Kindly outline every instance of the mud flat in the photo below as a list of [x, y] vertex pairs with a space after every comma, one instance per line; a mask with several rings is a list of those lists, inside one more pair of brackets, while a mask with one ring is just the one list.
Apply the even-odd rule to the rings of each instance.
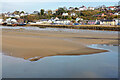
[[27, 59], [25, 60], [35, 61], [48, 56], [52, 56], [67, 55], [85, 55], [98, 53], [105, 52], [109, 52], [106, 50], [96, 49], [87, 47], [87, 45], [96, 44], [118, 44], [118, 35], [116, 34], [110, 34], [95, 32], [82, 32], [82, 31], [78, 33], [67, 32], [55, 31], [40, 31], [34, 30], [16, 29], [3, 29], [2, 32], [2, 50], [5, 55], [7, 55], [22, 58]]

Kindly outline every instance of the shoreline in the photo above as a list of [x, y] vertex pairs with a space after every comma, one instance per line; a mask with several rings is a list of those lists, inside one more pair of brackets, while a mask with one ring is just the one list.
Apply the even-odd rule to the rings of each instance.
[[[104, 37], [103, 34], [98, 34], [100, 33], [95, 34], [91, 32], [91, 33], [84, 32], [76, 33], [72, 34], [74, 33], [58, 32], [40, 31], [37, 32], [33, 30], [34, 31], [26, 30], [11, 30], [3, 29], [2, 32], [2, 37], [3, 43], [2, 45], [3, 53], [6, 55], [23, 58], [27, 60], [31, 58], [34, 58], [29, 61], [35, 61], [41, 58], [49, 56], [62, 55], [83, 55], [94, 54], [103, 52], [107, 52], [107, 50], [96, 49], [87, 47], [86, 45], [97, 44], [105, 44], [109, 43], [113, 44], [114, 41], [116, 45], [117, 44], [117, 40], [115, 40], [119, 37], [115, 34], [104, 34]], [[39, 58], [35, 58], [33, 57], [39, 56]], [[113, 35], [115, 39], [111, 39], [109, 38], [113, 38]], [[81, 37], [85, 37], [86, 38], [81, 38]], [[108, 38], [109, 39], [104, 39], [104, 38]], [[80, 38], [77, 38], [78, 37]]]
[[[62, 28], [75, 29], [81, 29], [94, 30], [100, 30], [113, 31], [120, 31], [120, 26], [116, 25], [115, 26], [111, 25], [57, 25], [43, 24], [26, 24], [28, 25], [23, 25], [24, 27], [31, 26], [39, 27], [46, 28], [44, 27], [58, 28]], [[12, 24], [8, 24], [10, 25], [1, 25], [4, 26], [12, 26]], [[16, 26], [20, 26], [22, 25], [18, 25]], [[14, 27], [14, 26], [13, 25], [13, 27]]]
[[[61, 54], [53, 55], [45, 56], [45, 57], [58, 56], [76, 56], [79, 55], [77, 56], [82, 55], [88, 55], [95, 54], [100, 53], [98, 54], [105, 52], [109, 52], [109, 50], [105, 49], [93, 48], [89, 46], [95, 45], [93, 44], [89, 45], [87, 47], [98, 50], [104, 50], [100, 52], [98, 52], [87, 54]], [[24, 60], [32, 61], [36, 61], [42, 59], [40, 58], [45, 58], [43, 57], [35, 56], [37, 57], [33, 57], [26, 59], [24, 58]], [[2, 53], [2, 55], [7, 56], [8, 56], [15, 58], [19, 58], [14, 56], [13, 56]], [[97, 45], [101, 45], [99, 44], [94, 44]], [[23, 59], [23, 58], [18, 57], [21, 59]]]

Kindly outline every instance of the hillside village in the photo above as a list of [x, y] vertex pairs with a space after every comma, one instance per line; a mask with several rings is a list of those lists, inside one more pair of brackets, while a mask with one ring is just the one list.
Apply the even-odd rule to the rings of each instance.
[[17, 11], [4, 13], [0, 14], [1, 15], [0, 24], [4, 25], [9, 24], [18, 25], [35, 24], [42, 24], [59, 25], [120, 25], [120, 5], [116, 6], [109, 6], [107, 7], [104, 5], [97, 7], [88, 7], [84, 6], [78, 7], [71, 7], [67, 8], [65, 7], [61, 7], [55, 10], [46, 10], [42, 9], [39, 11], [35, 11], [31, 13], [28, 13], [24, 11]]

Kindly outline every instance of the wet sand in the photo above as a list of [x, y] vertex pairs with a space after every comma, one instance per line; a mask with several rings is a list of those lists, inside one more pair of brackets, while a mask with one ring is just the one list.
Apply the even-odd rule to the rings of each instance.
[[94, 49], [92, 48], [87, 47], [87, 45], [96, 44], [117, 44], [118, 42], [118, 35], [116, 34], [114, 34], [98, 33], [86, 32], [72, 33], [72, 32], [50, 31], [41, 31], [29, 30], [19, 29], [15, 30], [11, 29], [3, 29], [2, 32], [2, 52], [6, 55], [23, 58], [27, 60], [34, 61], [39, 60], [40, 58], [52, 56], [65, 55], [85, 55], [99, 53], [103, 52], [107, 52], [107, 50]]

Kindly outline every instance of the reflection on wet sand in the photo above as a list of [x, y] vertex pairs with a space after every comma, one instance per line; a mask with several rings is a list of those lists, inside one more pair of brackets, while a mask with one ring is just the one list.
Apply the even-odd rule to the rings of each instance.
[[[52, 55], [40, 56], [39, 58], [39, 56], [27, 59], [27, 60], [32, 61], [36, 61], [40, 59], [45, 57], [56, 56], [69, 56], [82, 55], [88, 55], [97, 53], [108, 52], [108, 50], [103, 50], [97, 49], [93, 49], [94, 52], [92, 53], [80, 53], [80, 50], [73, 51], [60, 54], [56, 54]], [[91, 49], [92, 49], [92, 48], [91, 47]], [[89, 49], [88, 48], [88, 50], [89, 50]]]

